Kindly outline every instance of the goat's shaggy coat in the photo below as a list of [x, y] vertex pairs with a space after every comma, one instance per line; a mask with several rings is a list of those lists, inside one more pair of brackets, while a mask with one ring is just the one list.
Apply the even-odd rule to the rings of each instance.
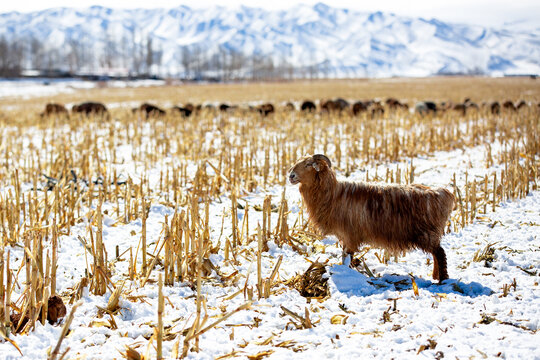
[[323, 233], [337, 236], [345, 252], [353, 254], [361, 244], [368, 244], [386, 249], [395, 253], [417, 248], [432, 254], [434, 259], [433, 278], [441, 281], [448, 278], [445, 252], [439, 244], [454, 204], [454, 195], [445, 188], [431, 188], [421, 185], [383, 185], [363, 183], [343, 182], [337, 180], [329, 160], [323, 155], [314, 155], [302, 159], [290, 169], [290, 180], [292, 184], [300, 183], [300, 192], [303, 198], [311, 220]]

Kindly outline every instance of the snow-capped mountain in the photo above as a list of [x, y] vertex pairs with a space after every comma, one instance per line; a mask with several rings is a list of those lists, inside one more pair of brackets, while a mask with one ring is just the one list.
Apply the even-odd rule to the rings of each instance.
[[[0, 14], [0, 36], [9, 39], [20, 39], [31, 48], [31, 43], [40, 44], [45, 60], [54, 55], [64, 68], [112, 68], [133, 70], [133, 66], [151, 65], [151, 70], [163, 74], [180, 74], [201, 65], [201, 58], [208, 62], [221, 60], [237, 70], [243, 66], [232, 66], [240, 53], [248, 57], [272, 58], [274, 66], [286, 63], [295, 68], [316, 69], [318, 76], [345, 77], [423, 76], [441, 73], [460, 73], [479, 72], [494, 75], [506, 73], [540, 74], [540, 26], [524, 24], [507, 24], [497, 28], [443, 22], [438, 20], [397, 16], [390, 13], [368, 13], [335, 8], [320, 3], [313, 6], [297, 5], [287, 10], [271, 11], [243, 6], [234, 8], [216, 7], [194, 9], [183, 6], [167, 9], [113, 9], [97, 6], [84, 9], [56, 8], [28, 13], [13, 12]], [[217, 55], [219, 51], [228, 54], [227, 60]], [[153, 58], [148, 60], [148, 48]]]

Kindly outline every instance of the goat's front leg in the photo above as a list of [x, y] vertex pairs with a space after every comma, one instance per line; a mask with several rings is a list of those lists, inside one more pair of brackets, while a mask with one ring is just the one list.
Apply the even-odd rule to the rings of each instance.
[[347, 247], [346, 244], [349, 243], [342, 238], [338, 236], [338, 240], [342, 248], [342, 265], [346, 265], [350, 267], [352, 262], [355, 251], [352, 250]]

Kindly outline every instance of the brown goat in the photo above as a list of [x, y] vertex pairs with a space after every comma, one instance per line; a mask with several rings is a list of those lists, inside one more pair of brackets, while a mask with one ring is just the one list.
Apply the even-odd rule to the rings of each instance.
[[63, 104], [55, 103], [47, 103], [45, 107], [45, 109], [40, 115], [42, 118], [47, 117], [54, 115], [63, 116], [69, 118], [69, 113], [65, 106]]
[[293, 184], [301, 183], [299, 189], [307, 208], [311, 220], [323, 233], [337, 236], [345, 253], [352, 254], [364, 243], [383, 248], [395, 253], [418, 248], [433, 255], [433, 279], [442, 281], [448, 278], [446, 256], [444, 249], [439, 244], [454, 204], [454, 195], [445, 188], [431, 188], [421, 185], [381, 185], [338, 181], [334, 172], [331, 168], [331, 162], [326, 156], [318, 154], [302, 158], [290, 170], [289, 181]]
[[328, 113], [338, 112], [339, 110], [339, 106], [335, 101], [331, 100], [321, 100], [320, 102], [320, 106], [321, 112]]
[[316, 111], [316, 107], [315, 103], [309, 100], [305, 100], [301, 105], [301, 111], [306, 112], [314, 112]]
[[187, 104], [187, 105], [183, 107], [179, 106], [175, 106], [171, 109], [173, 114], [178, 115], [179, 115], [184, 118], [190, 117], [192, 114], [194, 110], [194, 109], [193, 105], [189, 104]]
[[344, 99], [340, 98], [338, 98], [334, 100], [321, 100], [320, 104], [321, 112], [326, 113], [338, 113], [345, 112], [349, 110], [350, 106], [349, 102]]
[[108, 119], [110, 117], [107, 109], [105, 105], [101, 103], [97, 102], [83, 102], [72, 107], [72, 112], [82, 114], [88, 116], [92, 115], [104, 117]]
[[473, 110], [479, 111], [479, 106], [468, 98], [467, 98], [465, 102], [461, 103], [454, 104], [451, 109], [459, 113], [463, 116], [464, 116], [469, 112]]
[[389, 110], [393, 111], [400, 110], [408, 110], [408, 105], [404, 103], [401, 103], [398, 99], [392, 98], [388, 98], [385, 102], [385, 103]]
[[264, 117], [265, 117], [275, 112], [275, 109], [273, 104], [269, 103], [264, 103], [257, 107], [256, 110]]
[[162, 117], [166, 115], [166, 112], [162, 109], [155, 105], [147, 103], [143, 103], [137, 109], [140, 113], [145, 119], [152, 118], [157, 118]]
[[516, 105], [516, 109], [519, 111], [520, 110], [528, 107], [527, 103], [523, 100], [522, 100]]
[[467, 108], [467, 104], [459, 103], [458, 104], [454, 104], [452, 108], [455, 111], [459, 113], [463, 116], [467, 115], [466, 114]]
[[368, 102], [358, 101], [353, 104], [352, 111], [353, 115], [356, 116], [368, 110]]
[[511, 100], [506, 100], [502, 105], [503, 109], [510, 111], [511, 111], [515, 112], [517, 109], [514, 104]]
[[340, 112], [344, 112], [349, 111], [350, 107], [350, 106], [349, 102], [342, 98], [338, 98], [334, 100], [334, 102], [338, 108]]
[[296, 110], [296, 106], [291, 102], [287, 102], [285, 106], [285, 110], [291, 112]]
[[496, 102], [492, 102], [489, 106], [490, 106], [490, 110], [491, 114], [495, 115], [499, 115], [501, 110], [501, 107], [498, 101], [494, 101]]
[[378, 118], [382, 118], [380, 117], [384, 116], [385, 110], [381, 103], [377, 101], [373, 101], [375, 102], [372, 102], [369, 108], [371, 112], [371, 118], [373, 119]]

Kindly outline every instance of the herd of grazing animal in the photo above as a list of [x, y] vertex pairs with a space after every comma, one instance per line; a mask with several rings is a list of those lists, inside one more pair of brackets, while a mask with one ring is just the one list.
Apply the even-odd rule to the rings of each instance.
[[[515, 103], [511, 100], [507, 100], [502, 102], [496, 101], [488, 102], [484, 102], [479, 105], [471, 100], [470, 98], [466, 98], [463, 102], [458, 103], [444, 102], [437, 104], [431, 101], [422, 101], [415, 104], [415, 112], [416, 112], [422, 115], [441, 113], [452, 111], [459, 115], [464, 116], [471, 112], [477, 112], [483, 109], [487, 112], [493, 115], [499, 115], [504, 112], [509, 113], [518, 112], [535, 105], [529, 104], [523, 100]], [[536, 105], [540, 110], [540, 103]]]
[[[291, 101], [278, 108], [283, 111], [290, 112], [298, 110], [304, 113], [327, 115], [332, 114], [348, 114], [354, 116], [366, 115], [372, 118], [381, 118], [387, 113], [391, 113], [399, 111], [414, 112], [422, 116], [438, 114], [451, 111], [459, 115], [464, 116], [470, 112], [479, 111], [483, 109], [494, 115], [499, 115], [504, 112], [518, 112], [531, 106], [523, 100], [516, 102], [510, 100], [502, 101], [485, 102], [479, 105], [467, 98], [462, 102], [457, 103], [447, 102], [438, 103], [427, 100], [416, 102], [411, 109], [407, 103], [394, 98], [389, 98], [384, 101], [376, 100], [361, 100], [350, 102], [342, 98], [320, 100], [318, 106], [315, 101], [305, 100], [297, 106]], [[201, 111], [228, 113], [257, 113], [263, 117], [269, 117], [279, 109], [271, 103], [264, 103], [257, 106], [244, 107], [225, 103], [215, 106], [211, 104], [203, 105], [195, 105], [188, 103], [182, 106], [174, 106], [168, 111], [156, 105], [145, 102], [139, 106], [132, 109], [132, 113], [140, 116], [146, 119], [164, 117], [168, 112], [172, 115], [187, 118]], [[99, 116], [104, 119], [110, 119], [109, 109], [102, 103], [89, 101], [73, 105], [71, 111], [71, 115], [94, 116]], [[63, 104], [55, 103], [48, 103], [40, 114], [41, 117], [48, 117], [52, 116], [70, 118], [70, 112]], [[537, 107], [540, 109], [540, 102]]]

